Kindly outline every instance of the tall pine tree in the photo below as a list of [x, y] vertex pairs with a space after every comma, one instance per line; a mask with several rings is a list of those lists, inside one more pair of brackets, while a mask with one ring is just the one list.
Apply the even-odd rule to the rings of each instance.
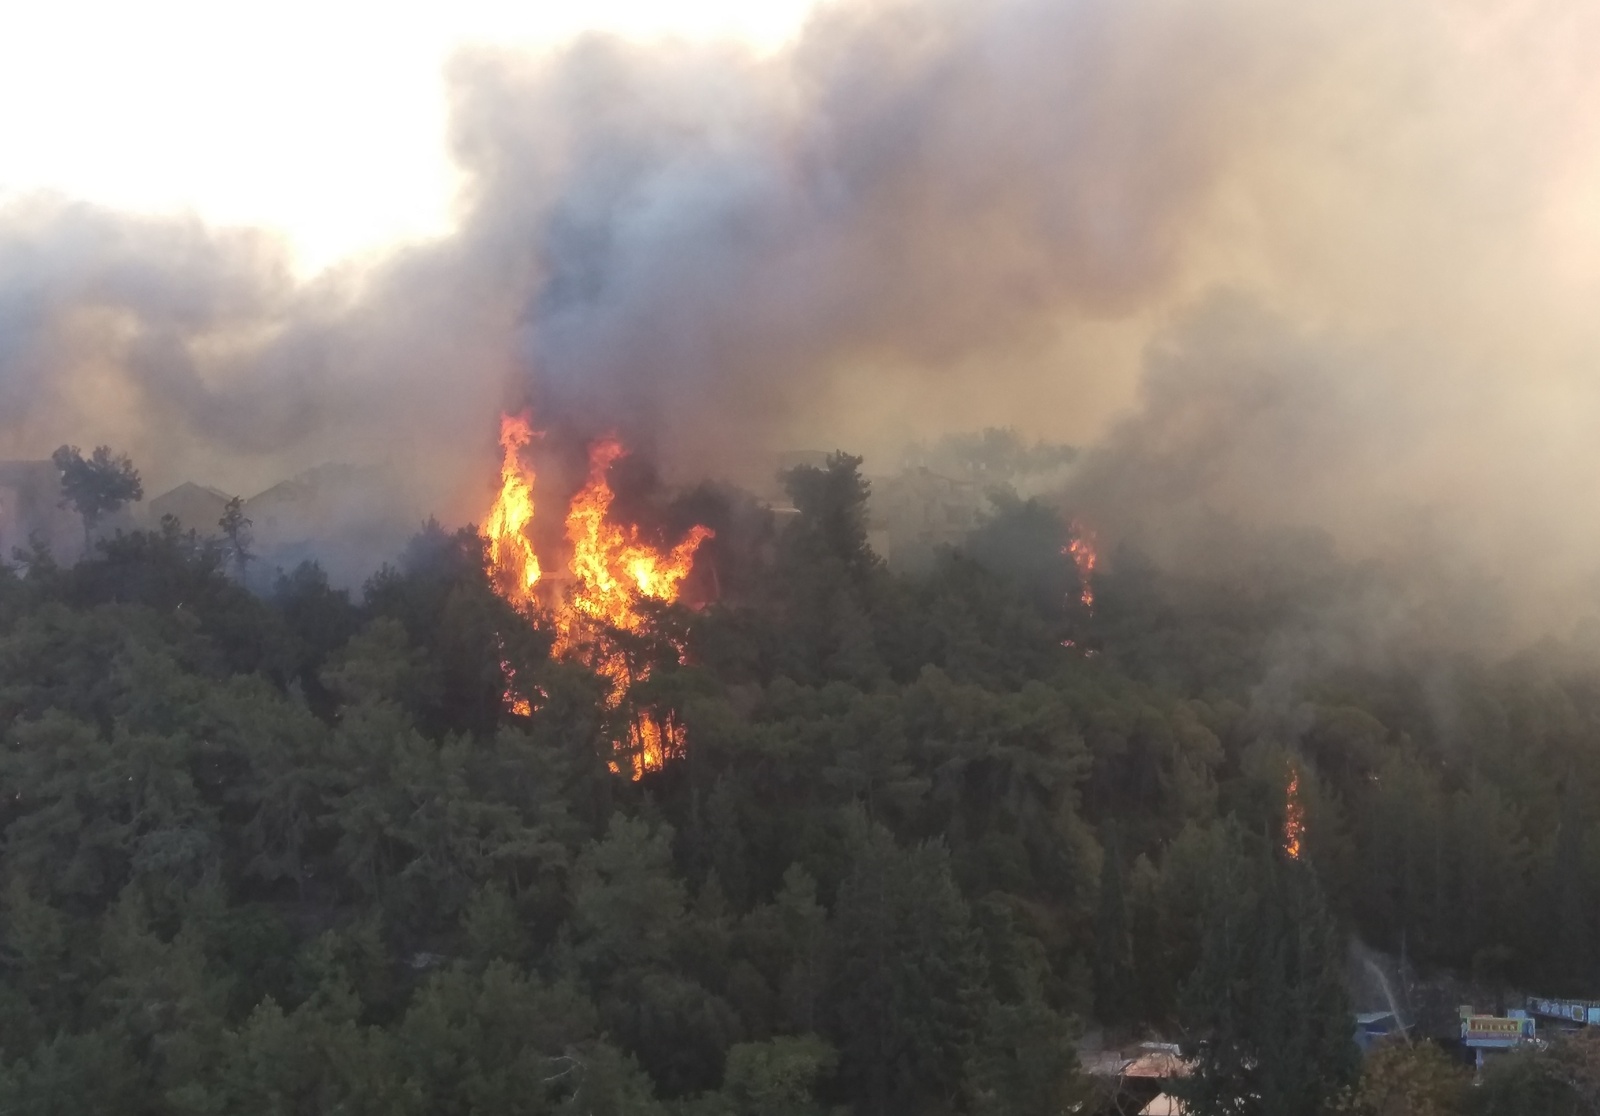
[[901, 849], [885, 829], [874, 825], [864, 834], [852, 872], [841, 884], [834, 914], [830, 955], [830, 1030], [841, 1055], [840, 1074], [854, 1095], [865, 1099], [864, 1111], [878, 1114], [935, 1110], [952, 1106], [959, 1096], [989, 996], [983, 977], [979, 940], [966, 905], [951, 876], [947, 851], [936, 843]]
[[1343, 979], [1344, 941], [1326, 906], [1312, 866], [1307, 861], [1283, 859], [1271, 845], [1249, 849], [1242, 834], [1234, 828], [1211, 881], [1199, 961], [1183, 990], [1180, 1010], [1185, 1028], [1200, 1047], [1193, 1076], [1175, 1087], [1195, 1116], [1313, 1116], [1326, 1111], [1359, 1073], [1359, 1055], [1352, 1038], [1352, 1017]]
[[1096, 1016], [1102, 1024], [1115, 1027], [1131, 1020], [1135, 988], [1133, 979], [1131, 939], [1120, 860], [1120, 846], [1114, 821], [1108, 821], [1105, 828], [1104, 854], [1100, 877], [1100, 897], [1095, 929], [1094, 982]]

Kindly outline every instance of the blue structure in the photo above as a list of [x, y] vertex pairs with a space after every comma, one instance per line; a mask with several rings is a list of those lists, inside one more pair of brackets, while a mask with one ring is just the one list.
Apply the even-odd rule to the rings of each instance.
[[1399, 1033], [1403, 1034], [1403, 1028], [1393, 1011], [1381, 1011], [1356, 1014], [1354, 1040], [1364, 1055], [1370, 1052], [1371, 1047], [1387, 1036]]
[[1474, 1051], [1476, 1067], [1481, 1068], [1484, 1063], [1486, 1051], [1507, 1050], [1535, 1037], [1535, 1021], [1525, 1010], [1514, 1010], [1503, 1016], [1473, 1014], [1469, 1007], [1463, 1007], [1461, 1014], [1461, 1037], [1464, 1045]]
[[1530, 997], [1527, 1005], [1529, 1013], [1544, 1018], [1559, 1020], [1566, 1023], [1583, 1026], [1600, 1024], [1600, 1001], [1587, 1000], [1538, 998]]

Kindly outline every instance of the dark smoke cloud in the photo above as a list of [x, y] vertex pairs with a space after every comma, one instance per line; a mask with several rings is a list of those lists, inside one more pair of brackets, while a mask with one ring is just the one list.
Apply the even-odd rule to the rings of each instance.
[[843, 6], [818, 19], [792, 51], [766, 61], [729, 48], [664, 50], [593, 38], [551, 59], [483, 53], [457, 65], [457, 151], [475, 181], [473, 225], [534, 249], [543, 281], [530, 303], [526, 353], [546, 406], [664, 429], [667, 452], [694, 430], [693, 456], [744, 459], [797, 414], [830, 407], [835, 377], [870, 377], [883, 364], [914, 368], [924, 381], [983, 355], [1009, 357], [1066, 318], [1135, 312], [1171, 281], [1187, 246], [1189, 220], [1215, 177], [1232, 133], [1289, 78], [1292, 59], [1252, 49], [1241, 28], [1172, 6], [1168, 21], [1108, 4], [933, 2]]
[[387, 460], [417, 480], [420, 501], [462, 520], [483, 507], [498, 409], [531, 401], [554, 443], [615, 427], [678, 477], [759, 472], [773, 450], [821, 442], [887, 453], [893, 440], [994, 423], [1091, 445], [1073, 499], [1172, 558], [1192, 552], [1211, 512], [1246, 525], [1285, 522], [1324, 529], [1350, 554], [1398, 561], [1421, 552], [1548, 602], [1587, 584], [1600, 550], [1587, 510], [1600, 470], [1594, 443], [1600, 268], [1600, 84], [1586, 56], [1600, 13], [1554, 0], [1287, 5], [1268, 0], [867, 0], [823, 7], [794, 44], [767, 56], [740, 47], [586, 37], [546, 53], [467, 52], [449, 70], [453, 151], [465, 175], [456, 233], [296, 284], [269, 238], [41, 201], [0, 211], [0, 452], [45, 452], [60, 440], [118, 442], [166, 480], [188, 475], [238, 488], [325, 459]]
[[[520, 394], [513, 381], [530, 379], [536, 404], [562, 425], [621, 425], [699, 468], [727, 468], [781, 437], [797, 416], [828, 416], [838, 380], [849, 394], [889, 365], [922, 375], [1035, 344], [1067, 317], [1134, 313], [1171, 279], [1184, 252], [1188, 222], [1243, 118], [1289, 76], [1289, 58], [1256, 49], [1240, 25], [1191, 13], [1106, 4], [919, 2], [845, 5], [824, 12], [792, 48], [768, 58], [731, 45], [639, 44], [593, 36], [546, 55], [475, 52], [452, 68], [455, 150], [469, 181], [457, 235], [366, 269], [295, 289], [273, 244], [260, 237], [42, 203], [7, 215], [6, 267], [19, 281], [2, 294], [11, 346], [32, 351], [64, 329], [78, 343], [5, 368], [11, 434], [43, 405], [51, 419], [104, 428], [104, 417], [72, 400], [83, 380], [115, 372], [131, 407], [169, 438], [252, 452], [294, 448], [332, 430], [364, 442], [362, 409], [395, 418], [383, 397], [398, 394], [429, 418], [468, 383], [473, 396]], [[114, 336], [98, 336], [82, 319], [115, 319]]]

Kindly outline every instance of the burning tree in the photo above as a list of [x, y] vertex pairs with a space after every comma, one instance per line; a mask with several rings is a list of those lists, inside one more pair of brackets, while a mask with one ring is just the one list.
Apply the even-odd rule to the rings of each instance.
[[108, 446], [98, 446], [87, 459], [78, 447], [64, 444], [52, 454], [52, 460], [61, 474], [61, 507], [71, 507], [80, 517], [83, 523], [85, 551], [89, 550], [93, 530], [103, 516], [115, 512], [129, 503], [142, 500], [143, 490], [141, 476], [126, 454], [114, 455]]
[[[714, 534], [707, 526], [694, 526], [678, 544], [660, 549], [644, 539], [636, 525], [618, 523], [611, 516], [614, 498], [609, 479], [610, 468], [627, 452], [616, 438], [603, 438], [591, 445], [589, 477], [568, 505], [564, 526], [571, 552], [568, 564], [572, 584], [559, 599], [540, 601], [544, 568], [530, 534], [535, 520], [535, 472], [523, 457], [534, 436], [527, 414], [502, 418], [501, 489], [485, 523], [491, 578], [497, 592], [537, 624], [548, 625], [555, 637], [553, 652], [558, 658], [583, 662], [608, 682], [607, 708], [625, 713], [629, 726], [616, 744], [623, 755], [614, 770], [626, 763], [634, 779], [661, 767], [684, 748], [683, 730], [671, 715], [623, 708], [631, 688], [650, 676], [650, 656], [641, 652], [640, 639], [648, 633], [652, 606], [675, 603], [701, 544]], [[508, 678], [507, 702], [514, 712], [531, 712], [528, 696], [515, 693], [514, 679]]]
[[1285, 796], [1285, 814], [1283, 830], [1283, 848], [1286, 856], [1292, 860], [1299, 860], [1302, 854], [1302, 843], [1304, 832], [1304, 809], [1300, 799], [1300, 777], [1298, 767], [1290, 763]]
[[1062, 553], [1071, 558], [1077, 571], [1080, 585], [1079, 601], [1087, 612], [1093, 615], [1095, 600], [1093, 578], [1098, 562], [1097, 542], [1094, 532], [1075, 520], [1071, 525], [1071, 536]]
[[535, 589], [542, 577], [541, 565], [528, 533], [534, 518], [533, 471], [524, 467], [522, 454], [534, 437], [528, 414], [502, 416], [500, 443], [502, 447], [501, 489], [482, 529], [489, 545], [490, 567], [497, 592], [516, 607], [526, 610], [536, 606]]

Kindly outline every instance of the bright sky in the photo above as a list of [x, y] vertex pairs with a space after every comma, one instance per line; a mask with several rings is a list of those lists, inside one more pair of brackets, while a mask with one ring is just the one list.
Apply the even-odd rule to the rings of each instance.
[[267, 225], [289, 234], [303, 270], [314, 270], [345, 255], [446, 228], [454, 181], [446, 154], [442, 66], [452, 50], [466, 43], [549, 44], [591, 27], [634, 35], [737, 36], [771, 48], [793, 34], [815, 0], [431, 0], [234, 0], [8, 0], [0, 17], [0, 198], [43, 189], [146, 213], [192, 211], [213, 222]]

